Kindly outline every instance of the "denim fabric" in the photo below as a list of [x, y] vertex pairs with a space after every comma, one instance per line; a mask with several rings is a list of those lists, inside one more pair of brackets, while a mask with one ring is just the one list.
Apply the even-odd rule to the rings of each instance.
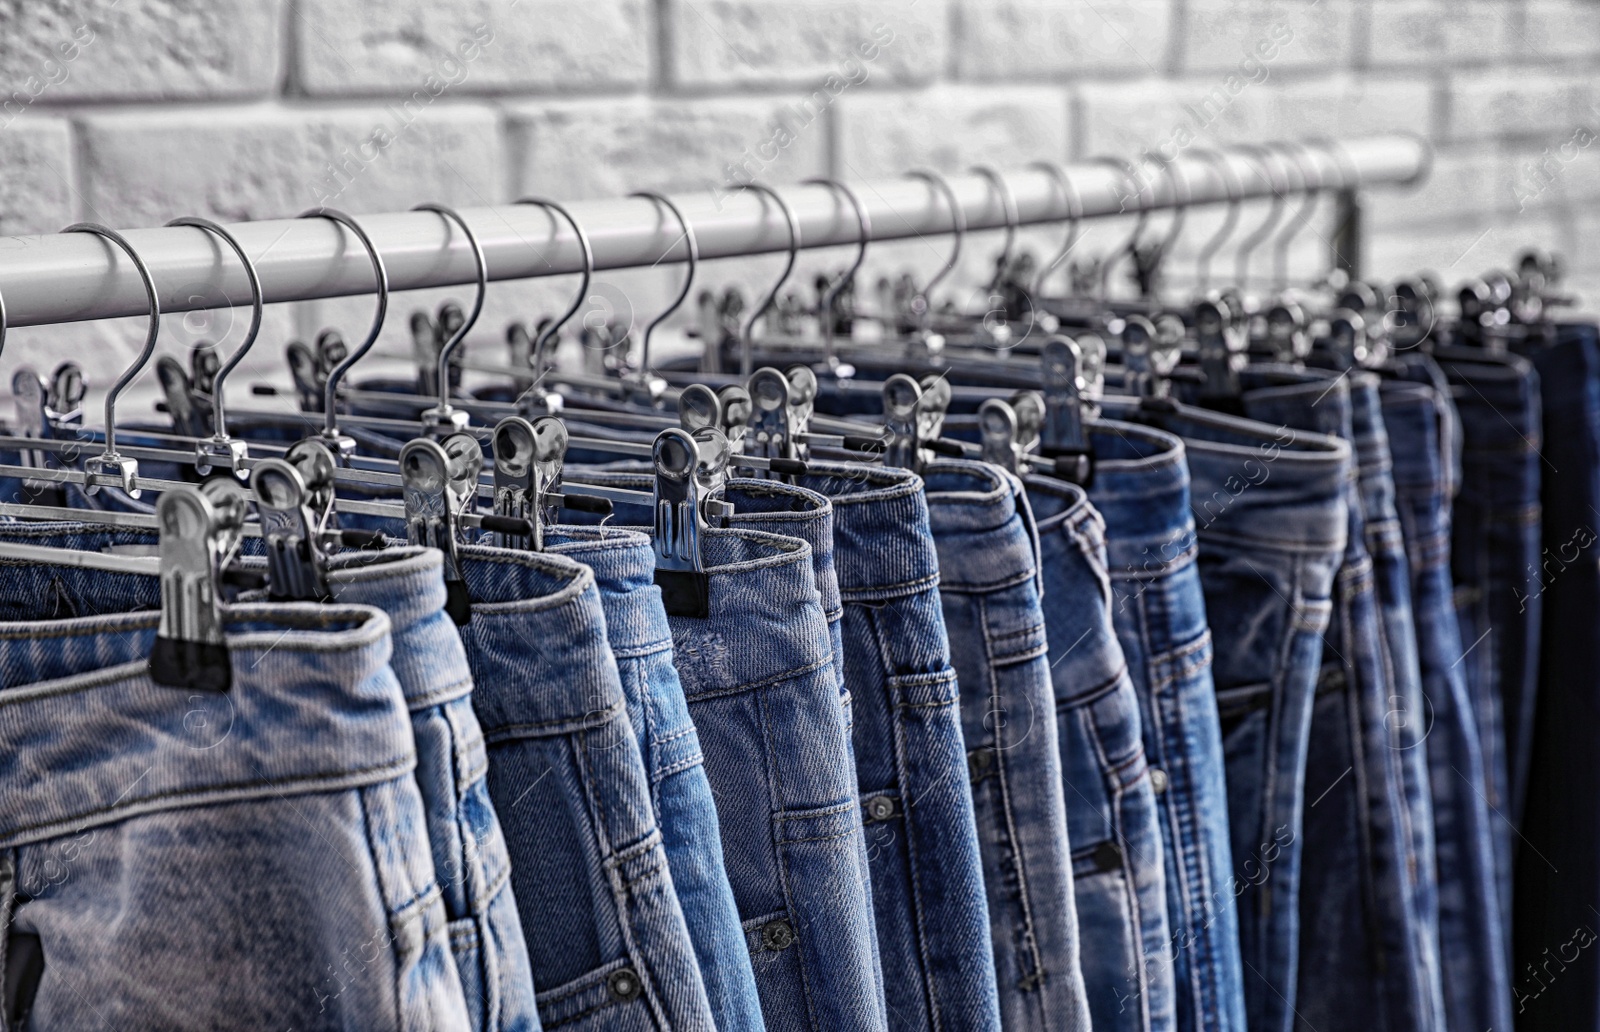
[[[1171, 433], [1104, 418], [1089, 427], [1095, 470], [1088, 497], [1106, 521], [1108, 566], [1113, 597], [1112, 619], [1139, 701], [1144, 751], [1162, 791], [1157, 793], [1172, 961], [1175, 1027], [1184, 1032], [1242, 1032], [1246, 1025], [1236, 893], [1229, 887], [1234, 864], [1230, 840], [1223, 742], [1211, 670], [1212, 644], [1198, 569], [1185, 446]], [[1134, 407], [1107, 398], [1106, 413], [1131, 413]]]
[[938, 461], [923, 470], [932, 537], [937, 549], [939, 594], [954, 663], [986, 887], [1003, 1026], [1008, 1029], [1089, 1029], [1088, 998], [1082, 975], [1060, 752], [1040, 592], [1039, 539], [1021, 482], [995, 466], [965, 461]]
[[[32, 564], [8, 566], [0, 611], [0, 837], [0, 966], [6, 968], [8, 995], [33, 996], [23, 1026], [36, 1030], [122, 1028], [467, 1029], [471, 1027], [450, 947], [445, 905], [435, 878], [422, 800], [412, 775], [416, 757], [402, 690], [389, 666], [389, 621], [380, 611], [358, 606], [244, 605], [228, 611], [232, 688], [226, 693], [182, 691], [152, 683], [145, 669], [159, 619], [155, 612], [98, 615], [138, 602], [152, 578]], [[57, 614], [74, 607], [83, 615], [41, 622], [41, 599]]]
[[628, 713], [649, 778], [651, 800], [676, 893], [685, 918], [719, 1032], [746, 1032], [763, 1028], [753, 968], [725, 866], [717, 812], [700, 745], [673, 661], [671, 633], [659, 590], [653, 582], [655, 558], [650, 539], [640, 532], [559, 526], [545, 532], [546, 551], [580, 561], [594, 572], [605, 617], [607, 641], [617, 662]]
[[1421, 675], [1430, 712], [1422, 714], [1431, 782], [1438, 878], [1441, 970], [1447, 1028], [1510, 1028], [1512, 1023], [1508, 947], [1502, 920], [1491, 813], [1486, 792], [1490, 790], [1462, 660], [1465, 653], [1454, 606], [1450, 570], [1450, 492], [1457, 419], [1447, 397], [1423, 383], [1384, 383], [1382, 392], [1383, 414], [1393, 447], [1395, 484], [1407, 551]]
[[504, 830], [512, 861], [512, 880], [533, 967], [539, 1016], [545, 1028], [711, 1032], [715, 1025], [653, 811], [649, 779], [629, 717], [616, 661], [607, 645], [605, 620], [593, 572], [566, 556], [462, 545], [460, 565], [473, 600], [471, 621], [459, 629], [476, 686], [473, 701], [489, 750], [488, 786]]
[[[1227, 876], [1216, 874], [1214, 892], [1237, 902], [1241, 969], [1248, 1027], [1275, 1030], [1292, 1028], [1298, 976], [1306, 772], [1315, 681], [1321, 654], [1320, 636], [1329, 621], [1331, 582], [1345, 533], [1345, 482], [1349, 467], [1349, 449], [1332, 439], [1189, 408], [1168, 412], [1142, 407], [1115, 411], [1182, 437], [1194, 538], [1172, 541], [1152, 536], [1141, 557], [1127, 560], [1130, 570], [1154, 570], [1198, 552], [1195, 565], [1215, 641], [1212, 671], [1226, 772], [1231, 864]], [[1104, 434], [1095, 441], [1098, 456], [1117, 440]], [[1114, 543], [1118, 534], [1116, 516], [1106, 513]]]
[[[1300, 957], [1295, 1010], [1304, 1024], [1317, 1029], [1366, 1028], [1376, 1021], [1396, 1030], [1434, 1030], [1443, 1015], [1435, 930], [1424, 923], [1415, 885], [1424, 876], [1411, 826], [1405, 761], [1415, 708], [1397, 696], [1372, 555], [1368, 549], [1359, 466], [1351, 466], [1346, 482], [1348, 538], [1332, 592], [1332, 616], [1324, 644], [1305, 779], [1304, 844], [1300, 904]], [[1372, 383], [1366, 374], [1334, 378], [1279, 369], [1252, 370], [1256, 386], [1243, 397], [1246, 415], [1272, 426], [1350, 441], [1355, 439], [1351, 382]], [[1426, 777], [1412, 766], [1412, 780]]]
[[752, 955], [766, 1028], [771, 1032], [888, 1029], [873, 941], [869, 886], [860, 864], [864, 840], [844, 716], [809, 546], [797, 539], [741, 530], [711, 529], [701, 539], [710, 584], [707, 618], [670, 616], [675, 658], [717, 802], [729, 876]]
[[[482, 733], [470, 703], [473, 685], [455, 626], [443, 610], [445, 595], [440, 554], [412, 547], [346, 554], [331, 558], [328, 585], [336, 602], [378, 608], [390, 618], [393, 668], [410, 712], [416, 759], [414, 778], [421, 795], [435, 872], [443, 900], [451, 944], [473, 1029], [538, 1030], [531, 969], [510, 882], [506, 844], [485, 784], [486, 759]], [[16, 524], [0, 526], [0, 538], [95, 552], [109, 546], [155, 546], [158, 540], [152, 532], [123, 530], [85, 524]], [[121, 599], [128, 607], [157, 608], [160, 603], [159, 583], [154, 577], [130, 578]], [[80, 600], [68, 599], [71, 609], [81, 608]]]
[[1073, 880], [1082, 940], [1088, 945], [1080, 957], [1095, 1032], [1169, 1032], [1174, 1026], [1172, 963], [1157, 799], [1143, 745], [1138, 699], [1114, 627], [1104, 521], [1078, 486], [1042, 477], [1028, 477], [1025, 482], [1039, 528], [1044, 589], [1043, 606], [1062, 764], [1069, 834], [1073, 849]]
[[1434, 353], [1449, 379], [1463, 437], [1463, 476], [1452, 514], [1450, 557], [1461, 640], [1467, 649], [1462, 663], [1478, 728], [1487, 781], [1484, 791], [1493, 819], [1499, 896], [1506, 941], [1510, 935], [1513, 858], [1522, 817], [1531, 752], [1537, 692], [1542, 593], [1540, 575], [1542, 409], [1538, 376], [1526, 358], [1468, 348], [1439, 346]]
[[1543, 425], [1541, 594], [1543, 605], [1537, 713], [1519, 852], [1515, 862], [1513, 990], [1519, 1031], [1588, 1029], [1600, 1026], [1600, 836], [1594, 805], [1600, 794], [1600, 763], [1596, 762], [1596, 742], [1600, 740], [1600, 711], [1594, 702], [1600, 675], [1600, 477], [1600, 331], [1591, 323], [1560, 325], [1553, 339], [1530, 354], [1541, 384]]

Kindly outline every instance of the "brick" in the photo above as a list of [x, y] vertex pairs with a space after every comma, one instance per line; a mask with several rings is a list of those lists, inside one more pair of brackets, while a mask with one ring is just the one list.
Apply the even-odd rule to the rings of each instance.
[[670, 79], [675, 85], [693, 87], [743, 85], [784, 86], [814, 88], [833, 76], [863, 84], [907, 84], [931, 82], [945, 70], [949, 45], [947, 0], [921, 0], [917, 3], [888, 5], [857, 0], [669, 0], [662, 9], [663, 29], [669, 42]]
[[0, 115], [0, 166], [6, 170], [0, 178], [0, 236], [53, 232], [75, 220], [76, 212], [72, 189], [73, 177], [73, 151], [70, 126], [64, 119], [46, 117], [31, 112], [16, 116]]
[[1180, 68], [1189, 73], [1224, 72], [1235, 69], [1261, 46], [1276, 52], [1271, 62], [1278, 67], [1312, 67], [1325, 69], [1349, 64], [1353, 50], [1355, 10], [1351, 0], [1190, 0], [1182, 29], [1185, 46]]
[[1009, 168], [1037, 159], [1063, 160], [1066, 155], [1067, 98], [1063, 91], [1046, 87], [962, 87], [942, 86], [918, 92], [845, 94], [836, 105], [839, 128], [838, 172], [846, 178], [863, 179], [898, 175], [916, 166], [927, 166], [946, 172], [960, 171], [981, 161]]
[[1590, 0], [1531, 0], [1526, 7], [1521, 33], [1516, 34], [1521, 54], [1529, 60], [1545, 61], [1553, 59], [1593, 57], [1600, 49], [1600, 6]]
[[1570, 214], [1600, 202], [1600, 127], [1592, 123], [1558, 135], [1536, 146], [1508, 144], [1500, 148], [1497, 155], [1494, 208], [1503, 213], [1563, 211]]
[[1593, 86], [1586, 75], [1570, 75], [1537, 69], [1523, 68], [1486, 75], [1452, 77], [1450, 92], [1448, 134], [1453, 141], [1497, 137], [1536, 138], [1568, 133], [1579, 125], [1594, 123], [1596, 98]]
[[[87, 211], [101, 221], [124, 226], [156, 225], [180, 214], [201, 214], [225, 221], [287, 217], [315, 204], [328, 203], [355, 212], [401, 211], [424, 199], [463, 205], [495, 204], [503, 197], [498, 117], [488, 109], [437, 101], [434, 106], [412, 113], [396, 105], [330, 109], [217, 109], [93, 114], [82, 119], [82, 171]], [[346, 170], [335, 177], [333, 163]]]
[[511, 148], [515, 190], [566, 198], [620, 196], [634, 189], [686, 190], [727, 189], [729, 183], [751, 179], [766, 182], [787, 182], [828, 171], [828, 115], [815, 113], [833, 107], [825, 91], [820, 99], [794, 98], [705, 99], [692, 102], [638, 98], [622, 100], [589, 100], [514, 106], [508, 112], [508, 141]]
[[1434, 86], [1429, 80], [1413, 77], [1342, 73], [1326, 78], [1279, 83], [1269, 82], [1261, 89], [1244, 89], [1232, 106], [1229, 128], [1237, 142], [1317, 137], [1340, 138], [1399, 131], [1426, 134], [1432, 125]]
[[1503, 0], [1367, 0], [1368, 32], [1368, 63], [1374, 66], [1404, 66], [1408, 68], [1483, 63], [1501, 60], [1517, 52], [1522, 45], [1514, 7]]
[[519, 0], [515, 4], [408, 0], [374, 4], [366, 0], [319, 0], [298, 5], [294, 27], [298, 37], [297, 85], [307, 93], [343, 95], [414, 89], [431, 76], [452, 83], [451, 90], [461, 94], [523, 90], [574, 92], [639, 87], [651, 77], [650, 17], [648, 0]]
[[1128, 0], [1115, 4], [1065, 4], [1026, 0], [961, 0], [957, 10], [959, 45], [954, 47], [952, 55], [957, 76], [971, 80], [1000, 80], [1042, 76], [1158, 74], [1165, 68], [1172, 27], [1173, 4], [1167, 0]]
[[1371, 226], [1412, 226], [1479, 218], [1495, 210], [1500, 201], [1499, 189], [1502, 177], [1501, 161], [1475, 148], [1465, 151], [1436, 153], [1428, 179], [1415, 188], [1380, 187], [1365, 192], [1363, 199], [1365, 216]]
[[1479, 276], [1491, 269], [1508, 267], [1521, 249], [1535, 243], [1560, 249], [1561, 229], [1551, 220], [1533, 216], [1503, 216], [1493, 219], [1478, 218], [1425, 230], [1369, 224], [1366, 259], [1372, 276], [1391, 279], [1425, 270], [1434, 272], [1449, 292], [1469, 277]]
[[278, 0], [147, 0], [123, 3], [103, 0], [30, 0], [25, 4], [6, 7], [26, 14], [0, 14], [0, 88], [14, 96], [18, 90], [37, 95], [37, 103], [89, 100], [224, 98], [263, 95], [275, 88], [282, 59], [282, 7]]

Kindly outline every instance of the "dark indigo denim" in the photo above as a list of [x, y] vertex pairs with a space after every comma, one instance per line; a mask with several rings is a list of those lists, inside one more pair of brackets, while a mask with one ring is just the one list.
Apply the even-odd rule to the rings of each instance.
[[[416, 757], [402, 689], [390, 667], [389, 619], [373, 608], [341, 605], [242, 605], [228, 611], [232, 687], [226, 694], [186, 691], [154, 684], [145, 669], [159, 619], [154, 611], [95, 616], [139, 604], [153, 578], [41, 565], [9, 565], [0, 603], [0, 835], [0, 962], [14, 978], [27, 970], [29, 952], [44, 959], [26, 1026], [31, 1029], [146, 1028], [467, 1029], [471, 1027], [450, 947], [445, 904], [435, 877], [423, 802], [412, 774]], [[56, 615], [78, 609], [70, 618], [43, 620], [42, 599]]]
[[1420, 668], [1428, 710], [1423, 714], [1431, 782], [1438, 878], [1441, 970], [1447, 1028], [1510, 1028], [1512, 1022], [1508, 947], [1502, 920], [1491, 812], [1478, 728], [1462, 662], [1465, 652], [1456, 617], [1450, 573], [1450, 513], [1457, 421], [1448, 397], [1425, 383], [1387, 383], [1382, 388], [1383, 417], [1393, 446], [1395, 486], [1407, 550]]
[[1600, 1025], [1600, 824], [1594, 819], [1600, 783], [1596, 744], [1600, 740], [1600, 711], [1595, 701], [1600, 672], [1600, 455], [1600, 331], [1591, 323], [1559, 325], [1553, 341], [1535, 348], [1530, 355], [1539, 377], [1543, 405], [1542, 552], [1539, 561], [1543, 610], [1537, 711], [1520, 850], [1515, 862], [1513, 988], [1519, 1031], [1589, 1029]]
[[809, 546], [797, 539], [743, 530], [711, 529], [701, 538], [709, 579], [709, 615], [705, 618], [670, 616], [674, 654], [717, 803], [728, 871], [752, 956], [766, 1027], [771, 1032], [888, 1029], [881, 979], [873, 948], [871, 893], [860, 861], [865, 847], [847, 730]]
[[564, 556], [468, 545], [460, 547], [462, 571], [473, 599], [471, 621], [459, 629], [476, 686], [472, 700], [488, 742], [490, 794], [501, 819], [512, 860], [512, 880], [532, 963], [540, 1019], [547, 1028], [713, 1032], [715, 1026], [652, 806], [649, 779], [631, 723], [594, 576], [588, 568]]
[[1006, 1028], [1088, 1030], [1088, 999], [1082, 976], [1061, 761], [1040, 591], [1039, 539], [1021, 482], [994, 465], [957, 460], [934, 462], [923, 470], [932, 537], [937, 548], [939, 593], [960, 693], [961, 714], [988, 900], [1003, 1023]]
[[1518, 356], [1472, 348], [1440, 346], [1433, 352], [1449, 379], [1462, 433], [1462, 480], [1452, 513], [1450, 557], [1460, 635], [1467, 652], [1462, 662], [1478, 727], [1487, 780], [1484, 792], [1491, 811], [1504, 939], [1510, 938], [1513, 857], [1516, 851], [1530, 764], [1538, 682], [1539, 641], [1543, 594], [1540, 580], [1542, 436], [1539, 378], [1530, 361]]
[[[444, 903], [449, 938], [474, 1029], [538, 1029], [531, 970], [509, 878], [510, 863], [505, 842], [485, 781], [486, 758], [482, 733], [471, 705], [473, 683], [454, 623], [445, 613], [441, 555], [428, 549], [395, 548], [377, 552], [348, 552], [330, 560], [329, 587], [336, 602], [379, 608], [390, 618], [393, 651], [390, 662], [409, 707], [417, 759], [414, 777], [421, 794], [436, 875]], [[157, 539], [150, 533], [83, 524], [10, 524], [0, 527], [0, 538], [95, 552], [109, 546], [154, 546]], [[123, 595], [124, 602], [150, 608], [160, 607], [159, 585], [155, 578], [127, 578], [135, 592]], [[76, 609], [82, 600], [67, 600]]]
[[[1241, 964], [1249, 1028], [1291, 1028], [1296, 996], [1305, 786], [1313, 696], [1321, 652], [1320, 636], [1329, 620], [1331, 581], [1345, 533], [1344, 488], [1349, 466], [1348, 448], [1326, 437], [1187, 408], [1170, 412], [1132, 407], [1126, 415], [1182, 437], [1195, 537], [1186, 547], [1199, 550], [1196, 564], [1215, 647], [1212, 669], [1225, 758], [1232, 867], [1214, 891], [1238, 901]], [[1143, 564], [1153, 568], [1178, 549], [1169, 544]], [[1117, 526], [1108, 512], [1113, 541]]]
[[1053, 684], [1080, 933], [1086, 946], [1080, 957], [1095, 1032], [1170, 1032], [1174, 1025], [1172, 965], [1157, 797], [1143, 746], [1139, 703], [1113, 623], [1105, 522], [1079, 486], [1043, 477], [1026, 478], [1029, 502], [1038, 520], [1044, 589], [1043, 605]]
[[[1108, 566], [1113, 591], [1113, 621], [1139, 701], [1145, 755], [1163, 789], [1156, 796], [1162, 833], [1176, 1028], [1185, 1032], [1243, 1032], [1246, 1023], [1237, 905], [1229, 880], [1235, 865], [1230, 840], [1223, 742], [1211, 670], [1212, 644], [1196, 561], [1197, 552], [1184, 444], [1170, 433], [1104, 418], [1089, 427], [1095, 465], [1088, 497], [1106, 521]], [[1106, 414], [1131, 412], [1133, 407], [1107, 399]]]
[[700, 744], [673, 661], [671, 632], [659, 589], [653, 582], [655, 555], [648, 535], [610, 528], [558, 526], [546, 532], [546, 551], [580, 561], [594, 572], [605, 617], [607, 643], [616, 659], [630, 719], [649, 778], [651, 799], [676, 893], [685, 918], [719, 1032], [744, 1032], [763, 1028], [754, 974], [724, 860], [717, 812]]
[[[1366, 516], [1359, 464], [1349, 467], [1346, 492], [1348, 533], [1332, 596], [1333, 611], [1324, 646], [1306, 768], [1303, 865], [1299, 913], [1301, 952], [1295, 1009], [1302, 1024], [1315, 1029], [1366, 1028], [1378, 1021], [1395, 1030], [1434, 1030], [1443, 1015], [1435, 927], [1426, 924], [1415, 887], [1425, 876], [1410, 817], [1415, 799], [1408, 797], [1407, 746], [1415, 733], [1414, 706], [1397, 695], [1373, 557], [1367, 546]], [[1253, 370], [1243, 407], [1250, 418], [1300, 434], [1356, 440], [1352, 382], [1372, 387], [1369, 375], [1336, 376], [1270, 368]], [[1412, 762], [1410, 779], [1417, 793], [1426, 792], [1425, 768]], [[1353, 449], [1358, 464], [1364, 449]]]

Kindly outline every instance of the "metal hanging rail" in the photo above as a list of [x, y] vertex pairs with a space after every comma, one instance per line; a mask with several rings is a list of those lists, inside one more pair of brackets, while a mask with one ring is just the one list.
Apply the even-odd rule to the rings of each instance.
[[[1171, 162], [1171, 170], [1188, 188], [1188, 203], [1198, 205], [1230, 200], [1230, 187], [1245, 199], [1323, 189], [1340, 194], [1348, 220], [1358, 188], [1418, 183], [1428, 173], [1432, 152], [1418, 136], [1391, 136], [1234, 149], [1221, 155], [1233, 173], [1231, 185], [1213, 158], [1185, 152]], [[73, 233], [0, 238], [0, 291], [11, 327], [143, 315], [149, 306], [141, 279], [126, 254], [95, 235]], [[267, 303], [371, 293], [373, 267], [353, 233], [328, 218], [296, 218], [233, 224], [227, 227], [255, 261]], [[251, 294], [241, 265], [212, 234], [191, 227], [127, 230], [124, 235], [150, 268], [166, 313], [244, 304]], [[416, 211], [358, 217], [382, 257], [395, 291], [475, 283], [475, 263], [464, 233], [434, 212]], [[535, 204], [461, 209], [484, 250], [491, 280], [512, 280], [582, 271], [576, 237], [562, 220]], [[591, 239], [596, 269], [630, 268], [683, 260], [684, 248], [676, 222], [654, 202], [640, 198], [576, 201], [567, 206]], [[788, 246], [788, 224], [778, 207], [758, 192], [728, 189], [672, 196], [695, 229], [703, 260], [784, 251]], [[954, 223], [942, 193], [927, 181], [909, 177], [864, 183], [857, 191], [870, 216], [875, 241], [950, 233]], [[1111, 161], [1064, 166], [1086, 218], [1173, 207], [1183, 196], [1159, 164], [1144, 164], [1138, 190]], [[856, 243], [856, 218], [835, 191], [819, 186], [785, 186], [778, 191], [795, 212], [806, 248]], [[1020, 225], [1065, 221], [1071, 211], [1056, 179], [1041, 169], [1007, 172]], [[1006, 224], [1004, 204], [986, 177], [974, 174], [948, 177], [970, 231], [1001, 228]], [[1278, 153], [1282, 178], [1265, 173], [1261, 154]]]

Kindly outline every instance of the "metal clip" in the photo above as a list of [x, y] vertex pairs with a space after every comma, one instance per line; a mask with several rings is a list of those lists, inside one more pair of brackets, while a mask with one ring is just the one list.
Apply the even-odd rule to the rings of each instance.
[[791, 405], [790, 381], [777, 369], [765, 367], [755, 371], [749, 379], [748, 389], [752, 404], [752, 415], [743, 439], [743, 454], [771, 459], [790, 459], [794, 457], [792, 430], [790, 423]]
[[1194, 325], [1204, 382], [1201, 391], [1202, 400], [1209, 402], [1238, 399], [1243, 394], [1239, 374], [1247, 363], [1247, 342], [1231, 323], [1231, 317], [1221, 306], [1221, 302], [1203, 301], [1196, 305]]
[[1018, 418], [1011, 405], [1001, 399], [990, 398], [983, 401], [979, 408], [978, 417], [981, 436], [981, 456], [984, 461], [1000, 466], [1015, 475], [1019, 469], [1022, 451], [1017, 442]]
[[916, 423], [919, 446], [926, 447], [940, 437], [944, 420], [948, 412], [953, 394], [949, 381], [943, 375], [929, 374], [921, 380], [922, 394], [918, 402]]
[[716, 392], [704, 384], [691, 384], [682, 389], [678, 401], [680, 427], [691, 434], [700, 428], [706, 426], [721, 426], [721, 402]]
[[888, 439], [883, 460], [885, 466], [915, 470], [920, 470], [920, 450], [918, 446], [918, 426], [919, 404], [923, 393], [921, 385], [909, 375], [898, 373], [886, 380], [882, 389], [883, 394], [885, 431]]
[[304, 413], [322, 412], [324, 381], [319, 372], [317, 359], [311, 348], [301, 341], [293, 340], [286, 346], [286, 357], [300, 410]]
[[1160, 335], [1149, 319], [1139, 315], [1129, 315], [1126, 320], [1122, 335], [1128, 392], [1140, 398], [1160, 401], [1168, 398], [1170, 385], [1168, 380], [1181, 358], [1180, 342], [1170, 340], [1170, 334]]
[[177, 359], [169, 355], [163, 355], [157, 358], [156, 371], [175, 433], [184, 436], [197, 438], [207, 436], [210, 431], [201, 425], [200, 413], [194, 403], [194, 394], [189, 376]]
[[[1077, 483], [1086, 483], [1090, 461], [1090, 450], [1085, 424], [1095, 414], [1091, 403], [1085, 396], [1085, 367], [1090, 363], [1082, 344], [1062, 334], [1048, 338], [1042, 347], [1041, 362], [1044, 413], [1040, 433], [1040, 454], [1055, 461], [1057, 474]], [[1096, 335], [1086, 334], [1083, 340], [1091, 342], [1103, 362], [1104, 344]]]
[[[681, 429], [670, 428], [659, 433], [652, 448], [654, 476], [654, 523], [653, 540], [656, 557], [655, 583], [661, 588], [667, 614], [703, 618], [709, 614], [709, 580], [704, 570], [701, 533], [707, 528], [707, 513], [702, 507], [708, 471], [702, 469], [701, 447], [694, 437]], [[721, 436], [714, 428], [703, 428], [700, 433]], [[728, 453], [724, 447], [720, 460], [713, 456], [713, 462], [725, 462]], [[707, 441], [716, 448], [715, 436]], [[725, 515], [720, 506], [714, 515]]]
[[1270, 308], [1266, 316], [1267, 344], [1271, 361], [1282, 364], [1301, 365], [1310, 352], [1311, 342], [1305, 331], [1306, 321], [1304, 313], [1299, 306], [1291, 302], [1282, 302]]
[[149, 673], [155, 682], [172, 687], [225, 691], [231, 686], [231, 665], [225, 643], [220, 582], [221, 572], [237, 551], [248, 504], [243, 487], [230, 480], [216, 480], [197, 490], [164, 491], [156, 505], [159, 530], [161, 612], [158, 633], [149, 662]]
[[1336, 369], [1343, 371], [1366, 366], [1370, 360], [1371, 356], [1365, 320], [1353, 310], [1340, 308], [1329, 315], [1329, 329], [1327, 341], [1327, 351]]
[[81, 423], [83, 416], [82, 403], [87, 393], [88, 384], [80, 366], [75, 362], [69, 360], [59, 364], [51, 375], [47, 397], [49, 406], [48, 417], [50, 422], [58, 426]]
[[276, 600], [326, 600], [329, 596], [326, 580], [326, 560], [321, 547], [321, 535], [332, 509], [334, 457], [321, 440], [307, 439], [291, 448], [285, 459], [263, 459], [252, 468], [250, 484], [255, 499], [268, 566], [270, 596]]
[[818, 391], [818, 381], [815, 373], [810, 367], [797, 364], [789, 367], [786, 372], [789, 385], [789, 408], [788, 419], [792, 457], [801, 460], [808, 458], [809, 447], [805, 442], [805, 435], [809, 428], [809, 422], [814, 412], [815, 401]]
[[[36, 439], [46, 439], [53, 436], [48, 404], [46, 383], [33, 367], [24, 364], [14, 371], [11, 384], [15, 407], [15, 419], [18, 436]], [[43, 468], [46, 464], [43, 452], [27, 450], [22, 453], [22, 464], [34, 468]]]
[[494, 510], [496, 515], [526, 521], [531, 536], [500, 533], [497, 542], [501, 547], [542, 552], [544, 526], [555, 521], [555, 509], [546, 500], [548, 495], [559, 491], [568, 437], [568, 430], [559, 418], [544, 415], [532, 421], [517, 416], [503, 418], [496, 426], [493, 438], [495, 462]]
[[1013, 394], [1010, 403], [1017, 420], [1016, 442], [1024, 453], [1032, 452], [1039, 444], [1043, 425], [1046, 417], [1046, 405], [1043, 394], [1039, 391], [1023, 390]]
[[481, 448], [467, 435], [479, 460], [473, 464], [470, 455], [458, 450], [454, 458], [439, 444], [427, 439], [412, 440], [402, 448], [399, 459], [407, 526], [407, 538], [410, 545], [437, 548], [444, 556], [444, 578], [447, 590], [446, 609], [458, 626], [470, 620], [470, 602], [460, 564], [458, 550], [462, 495], [460, 485], [473, 465], [481, 469]]
[[720, 425], [735, 452], [741, 454], [745, 451], [747, 432], [753, 416], [754, 405], [749, 391], [738, 385], [728, 385], [717, 391], [721, 409]]

